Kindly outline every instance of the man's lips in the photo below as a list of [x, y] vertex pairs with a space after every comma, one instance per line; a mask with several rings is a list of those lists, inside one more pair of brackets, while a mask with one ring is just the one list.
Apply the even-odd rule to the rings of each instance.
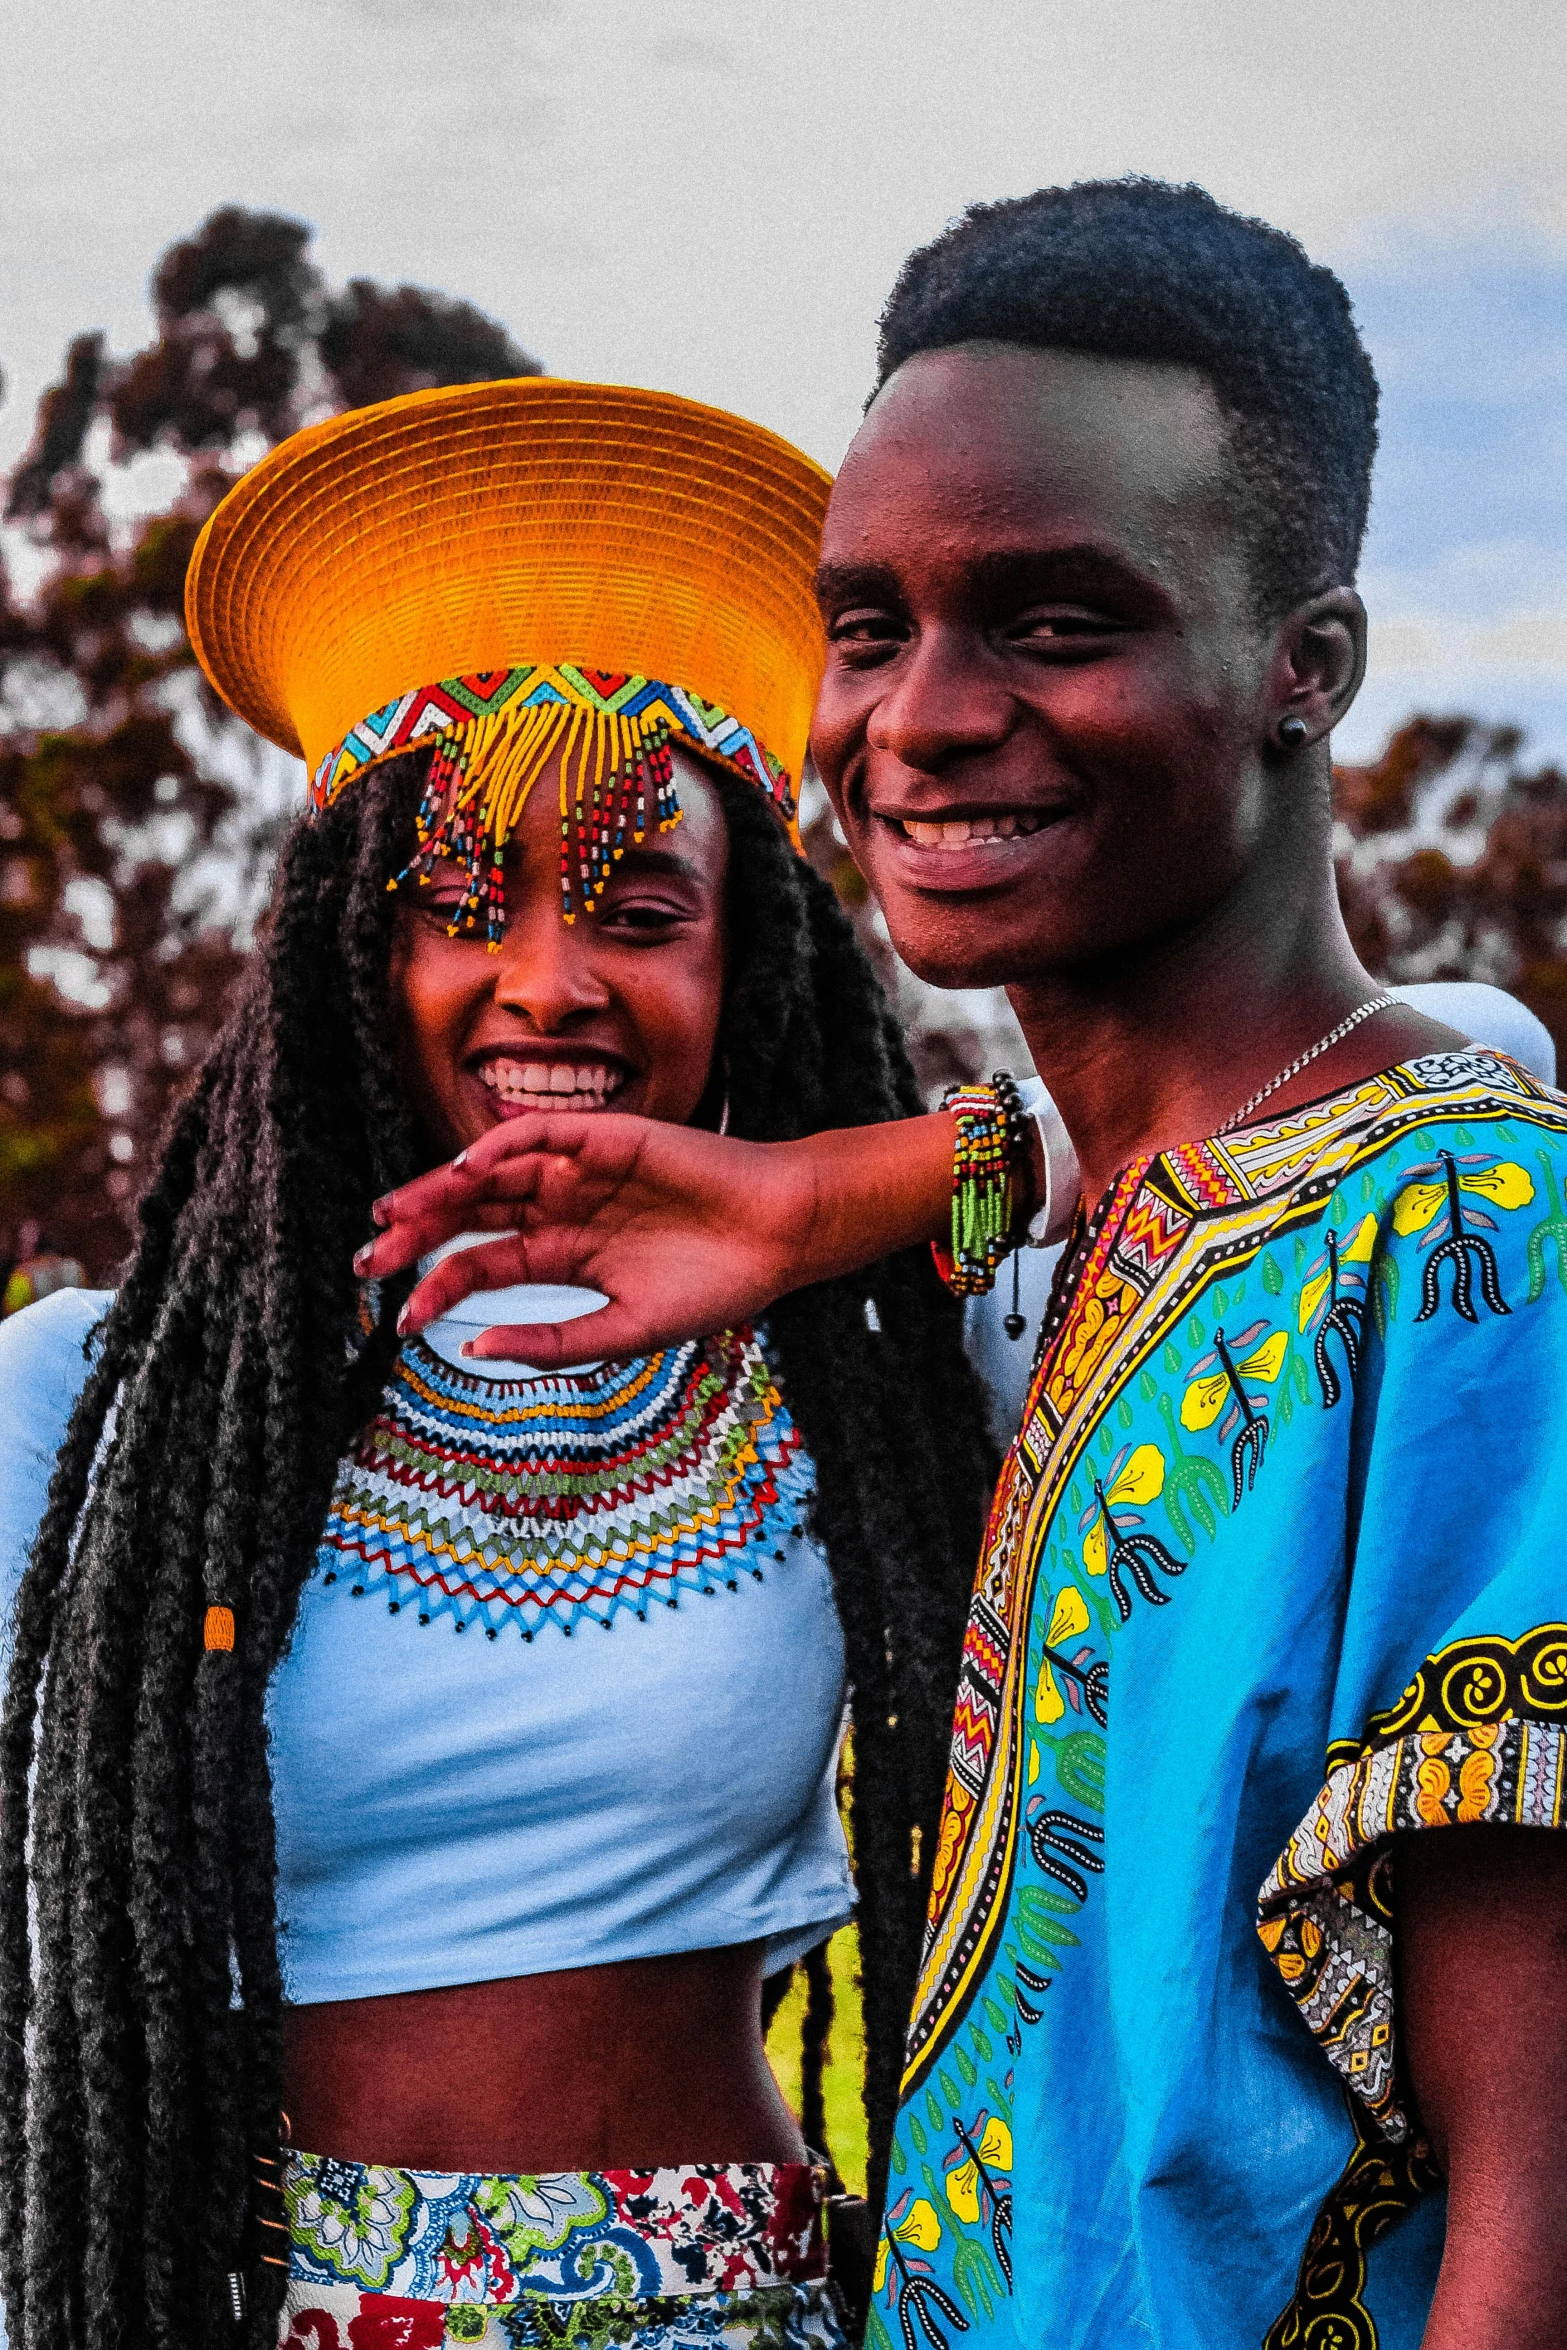
[[939, 810], [910, 812], [882, 809], [871, 810], [875, 833], [883, 857], [890, 851], [894, 872], [907, 885], [948, 890], [994, 887], [1005, 883], [1038, 856], [1040, 840], [1074, 811], [1071, 802], [1051, 805], [978, 810]]
[[489, 1093], [496, 1113], [504, 1119], [537, 1110], [599, 1111], [607, 1106], [626, 1085], [630, 1072], [622, 1065], [582, 1053], [571, 1054], [562, 1048], [550, 1055], [491, 1052], [470, 1066], [471, 1072]]
[[1047, 813], [1033, 808], [957, 816], [915, 817], [883, 817], [882, 821], [897, 825], [917, 847], [939, 853], [954, 853], [978, 842], [1007, 841], [1033, 836], [1051, 819]]

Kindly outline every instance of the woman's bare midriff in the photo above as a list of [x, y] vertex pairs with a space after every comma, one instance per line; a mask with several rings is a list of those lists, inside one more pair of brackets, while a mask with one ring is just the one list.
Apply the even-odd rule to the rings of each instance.
[[424, 1991], [289, 2008], [285, 2020], [285, 2103], [293, 2145], [317, 2153], [414, 2169], [502, 2173], [652, 2167], [691, 2162], [784, 2162], [804, 2159], [804, 2143], [767, 2064], [760, 2026], [761, 1944]]

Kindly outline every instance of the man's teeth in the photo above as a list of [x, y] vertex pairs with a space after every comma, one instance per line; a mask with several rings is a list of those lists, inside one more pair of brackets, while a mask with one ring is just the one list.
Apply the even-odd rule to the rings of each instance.
[[482, 1082], [503, 1099], [511, 1102], [548, 1100], [551, 1107], [599, 1107], [619, 1087], [620, 1077], [602, 1064], [545, 1063], [537, 1061], [492, 1060], [481, 1064], [478, 1073]]
[[1011, 839], [1032, 834], [1041, 828], [1045, 818], [1039, 813], [1019, 812], [935, 822], [902, 819], [902, 825], [907, 837], [923, 848], [942, 850], [961, 849], [973, 842], [995, 839]]

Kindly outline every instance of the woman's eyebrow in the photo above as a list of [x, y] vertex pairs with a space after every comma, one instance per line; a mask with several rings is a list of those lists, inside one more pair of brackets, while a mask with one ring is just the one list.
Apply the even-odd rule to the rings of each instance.
[[683, 880], [699, 885], [704, 879], [700, 866], [671, 848], [632, 844], [626, 848], [616, 867], [616, 874], [623, 875], [630, 867], [640, 874]]

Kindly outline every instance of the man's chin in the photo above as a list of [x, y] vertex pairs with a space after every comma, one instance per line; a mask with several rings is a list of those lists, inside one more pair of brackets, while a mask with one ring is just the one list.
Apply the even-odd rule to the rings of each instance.
[[951, 992], [988, 989], [1006, 986], [1017, 977], [1014, 957], [992, 951], [964, 954], [948, 949], [918, 953], [909, 952], [901, 946], [894, 933], [893, 942], [901, 958], [920, 981], [934, 989]]
[[929, 899], [894, 899], [881, 901], [891, 941], [902, 962], [925, 984], [947, 991], [994, 988], [1014, 984], [1041, 961], [1040, 925], [1026, 905], [1003, 909], [991, 898], [966, 905], [948, 902], [937, 910]]

